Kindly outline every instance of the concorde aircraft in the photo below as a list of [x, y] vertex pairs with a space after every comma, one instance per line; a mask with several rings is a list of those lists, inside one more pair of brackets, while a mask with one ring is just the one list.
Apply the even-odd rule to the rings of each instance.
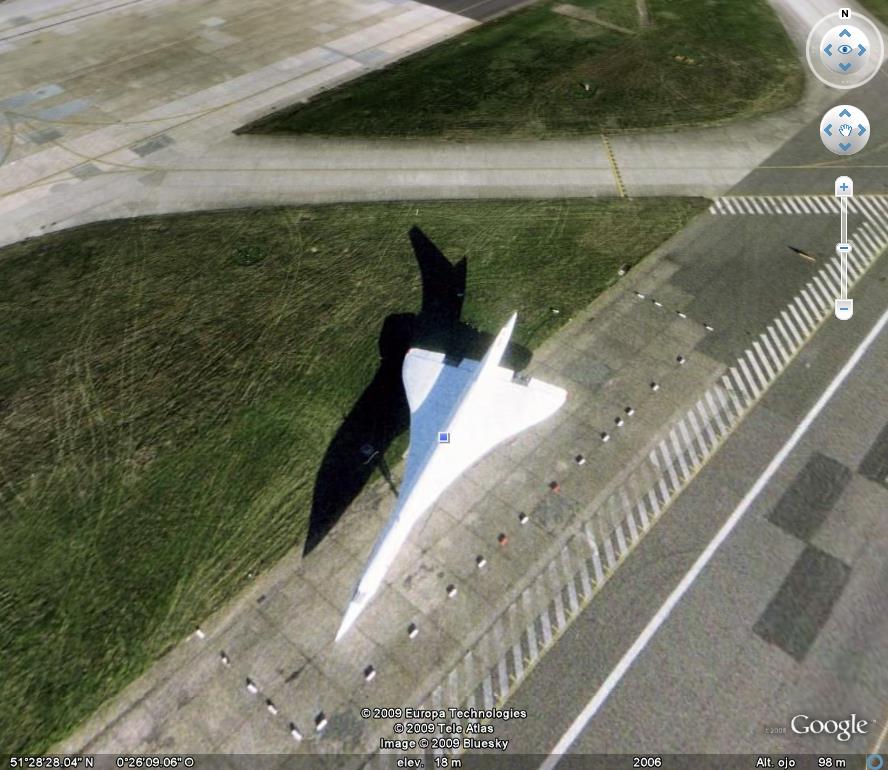
[[518, 379], [512, 370], [499, 366], [515, 325], [517, 314], [513, 314], [480, 362], [466, 359], [453, 364], [441, 353], [415, 348], [409, 350], [403, 363], [402, 376], [411, 414], [410, 441], [405, 472], [396, 507], [376, 542], [336, 636], [337, 641], [343, 637], [375, 594], [411, 530], [450, 484], [497, 445], [554, 414], [565, 401], [567, 393], [563, 389], [535, 379]]

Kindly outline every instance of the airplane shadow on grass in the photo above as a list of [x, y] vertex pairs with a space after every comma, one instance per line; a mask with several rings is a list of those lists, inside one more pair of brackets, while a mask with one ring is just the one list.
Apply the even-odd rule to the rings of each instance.
[[[385, 455], [392, 441], [409, 427], [410, 414], [401, 378], [403, 360], [410, 346], [443, 352], [454, 361], [464, 358], [480, 360], [493, 340], [495, 335], [479, 331], [460, 320], [466, 284], [467, 263], [464, 259], [453, 265], [420, 229], [414, 226], [409, 234], [422, 279], [422, 302], [419, 314], [394, 314], [385, 318], [378, 342], [380, 361], [376, 374], [344, 420], [327, 449], [316, 477], [307, 538], [304, 547], [304, 555], [312, 551], [323, 539], [363, 488], [375, 469], [379, 469], [396, 494], [396, 490]], [[503, 365], [520, 372], [529, 364], [532, 355], [527, 348], [511, 343], [504, 354]]]

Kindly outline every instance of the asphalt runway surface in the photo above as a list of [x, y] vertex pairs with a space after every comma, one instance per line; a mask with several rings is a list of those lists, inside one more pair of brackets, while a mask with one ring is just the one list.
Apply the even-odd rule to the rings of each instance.
[[[708, 565], [571, 746], [574, 754], [795, 753], [863, 754], [872, 748], [888, 717], [888, 566], [884, 558], [888, 545], [888, 386], [883, 375], [888, 361], [888, 334], [881, 334], [815, 420]], [[884, 256], [861, 286], [852, 322], [828, 322], [614, 578], [507, 704], [529, 712], [527, 724], [496, 724], [497, 733], [512, 738], [509, 752], [528, 753], [554, 747], [663, 602], [884, 311], [888, 263]], [[793, 733], [788, 725], [798, 713], [821, 719], [846, 717], [853, 713], [868, 723], [866, 731], [843, 743], [830, 736]]]

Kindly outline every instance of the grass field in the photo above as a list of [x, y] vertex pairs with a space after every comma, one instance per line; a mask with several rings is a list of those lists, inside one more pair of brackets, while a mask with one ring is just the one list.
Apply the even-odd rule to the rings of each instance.
[[[791, 105], [802, 95], [803, 69], [767, 0], [648, 0], [650, 25], [642, 25], [635, 3], [624, 0], [548, 0], [484, 25], [384, 69], [372, 73], [245, 128], [250, 131], [346, 136], [481, 137], [537, 137], [704, 123], [760, 114]], [[623, 31], [587, 19], [590, 13]], [[568, 12], [585, 18], [564, 16], [564, 5], [573, 6]]]
[[883, 23], [888, 24], [888, 0], [862, 0], [861, 4], [865, 10], [870, 12], [879, 20]]
[[516, 340], [531, 347], [615, 280], [620, 263], [635, 263], [702, 209], [701, 199], [531, 202], [454, 202], [346, 205], [207, 213], [101, 223], [0, 249], [0, 432], [0, 752], [38, 752], [62, 736], [243, 586], [248, 574], [263, 569], [304, 538], [315, 472], [330, 439], [376, 369], [378, 333], [387, 314], [418, 310], [420, 279], [407, 232], [416, 223], [450, 259], [469, 258], [465, 319], [486, 331], [497, 331], [513, 308], [521, 313]]

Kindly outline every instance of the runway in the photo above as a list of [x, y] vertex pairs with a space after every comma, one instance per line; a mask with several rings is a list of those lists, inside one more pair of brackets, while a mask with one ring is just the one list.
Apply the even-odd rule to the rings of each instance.
[[[670, 613], [614, 681], [614, 668], [735, 507], [739, 504], [865, 337], [885, 315], [883, 295], [875, 275], [857, 296], [865, 310], [851, 322], [830, 321], [683, 496], [663, 522], [598, 598], [594, 611], [584, 614], [508, 705], [539, 714], [526, 731], [512, 732], [518, 754], [545, 745], [575, 754], [756, 754], [863, 754], [873, 749], [888, 718], [888, 672], [883, 665], [888, 649], [888, 574], [883, 556], [888, 540], [888, 491], [883, 470], [888, 459], [888, 391], [880, 373], [888, 360], [888, 335], [878, 333], [811, 422], [737, 524]], [[867, 730], [843, 742], [830, 735], [796, 734], [789, 725], [796, 714], [838, 719], [855, 713], [868, 722]], [[599, 706], [586, 722], [569, 726], [598, 690]], [[597, 689], [611, 672], [607, 691]], [[556, 767], [557, 752], [543, 767]], [[884, 257], [875, 274], [886, 270]]]

